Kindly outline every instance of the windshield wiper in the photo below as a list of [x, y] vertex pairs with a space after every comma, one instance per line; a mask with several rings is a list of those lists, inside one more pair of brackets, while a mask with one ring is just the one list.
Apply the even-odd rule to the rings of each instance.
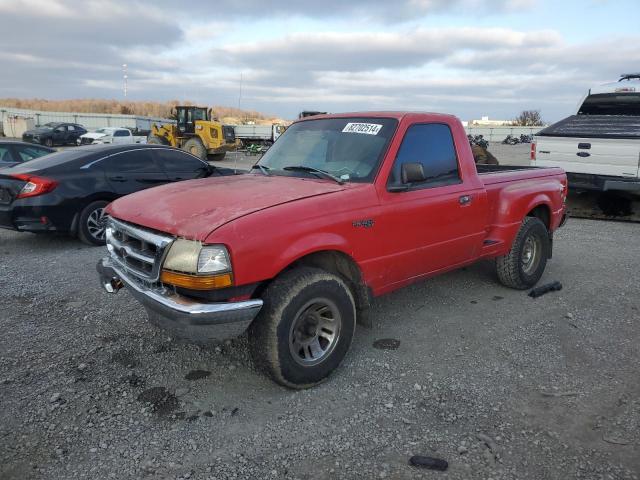
[[298, 171], [311, 173], [321, 177], [327, 178], [332, 180], [336, 182], [341, 185], [345, 183], [345, 181], [323, 170], [317, 169], [312, 167], [300, 165], [298, 166], [287, 166], [283, 167], [283, 170], [292, 171]]
[[255, 169], [260, 169], [261, 173], [262, 173], [267, 176], [270, 176], [269, 169], [270, 171], [269, 167], [264, 166], [259, 164], [255, 164], [250, 168]]

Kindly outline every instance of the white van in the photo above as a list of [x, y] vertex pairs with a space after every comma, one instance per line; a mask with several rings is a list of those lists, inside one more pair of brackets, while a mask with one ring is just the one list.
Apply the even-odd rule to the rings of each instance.
[[598, 86], [591, 89], [580, 103], [576, 114], [562, 120], [542, 130], [535, 136], [531, 148], [531, 164], [537, 166], [555, 166], [563, 168], [567, 173], [570, 188], [584, 190], [640, 192], [640, 73], [622, 75], [619, 81]]

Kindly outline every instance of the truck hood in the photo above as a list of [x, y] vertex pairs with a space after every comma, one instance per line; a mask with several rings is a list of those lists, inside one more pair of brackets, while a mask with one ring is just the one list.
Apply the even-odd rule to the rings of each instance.
[[301, 199], [333, 193], [349, 188], [348, 184], [342, 185], [328, 181], [294, 177], [273, 176], [269, 177], [255, 174], [246, 174], [185, 181], [153, 188], [132, 194], [117, 200], [110, 204], [107, 211], [113, 217], [142, 226], [189, 239], [204, 241], [211, 232], [229, 222], [254, 212]]

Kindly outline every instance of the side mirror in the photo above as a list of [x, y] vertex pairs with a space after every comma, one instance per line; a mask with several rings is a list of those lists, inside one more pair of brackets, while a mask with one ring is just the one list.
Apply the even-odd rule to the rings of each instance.
[[421, 182], [427, 179], [424, 173], [423, 166], [421, 163], [404, 163], [401, 168], [401, 180], [402, 184], [408, 184]]

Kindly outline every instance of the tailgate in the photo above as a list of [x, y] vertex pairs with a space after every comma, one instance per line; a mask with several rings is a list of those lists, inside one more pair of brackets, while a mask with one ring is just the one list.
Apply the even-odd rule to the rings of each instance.
[[639, 176], [640, 158], [640, 139], [616, 139], [537, 136], [534, 140], [536, 147], [536, 158], [531, 165], [542, 166], [555, 166], [563, 168], [567, 172], [635, 178]]

